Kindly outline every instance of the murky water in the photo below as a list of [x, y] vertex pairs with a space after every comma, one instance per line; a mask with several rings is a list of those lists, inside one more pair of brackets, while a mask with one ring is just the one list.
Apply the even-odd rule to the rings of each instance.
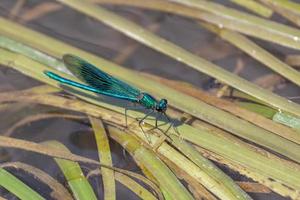
[[[118, 59], [120, 55], [130, 47], [134, 48], [133, 53], [121, 62], [123, 66], [136, 70], [161, 76], [170, 79], [188, 82], [200, 88], [207, 89], [211, 87], [211, 78], [151, 49], [139, 44], [126, 36], [94, 20], [66, 7], [62, 7], [41, 17], [24, 22], [26, 26], [61, 40], [110, 60]], [[193, 21], [189, 19], [159, 12], [126, 7], [105, 6], [111, 10], [142, 26], [155, 31], [159, 35], [208, 60], [231, 71], [235, 70], [238, 62], [242, 62], [243, 68], [239, 75], [250, 81], [254, 81], [263, 76], [271, 73], [271, 71], [258, 62], [254, 60], [226, 42], [199, 26]], [[97, 159], [96, 145], [87, 120], [83, 121], [52, 118], [34, 123], [27, 124], [13, 133], [13, 137], [39, 142], [47, 140], [58, 140], [65, 144], [71, 151], [90, 158]], [[18, 150], [4, 149], [1, 154], [9, 156], [4, 158], [11, 161], [20, 161], [31, 163], [63, 181], [62, 175], [52, 159], [31, 153]], [[41, 84], [25, 76], [16, 71], [0, 67], [0, 92], [29, 88]], [[37, 113], [43, 110], [47, 112], [54, 109], [33, 105], [24, 105], [20, 104], [16, 108], [2, 111], [0, 119], [0, 132], [3, 132], [23, 117], [21, 113]], [[111, 142], [111, 146], [113, 154], [114, 166], [135, 171], [140, 171], [129, 156], [124, 156], [122, 149], [118, 144]], [[260, 45], [281, 59], [290, 54], [294, 54], [299, 52], [259, 40], [254, 40]], [[300, 89], [291, 83], [286, 82], [275, 88], [274, 92], [285, 97], [294, 97], [300, 94]], [[55, 3], [55, 1], [27, 0], [14, 20], [19, 22], [38, 5], [46, 2]], [[17, 0], [0, 0], [0, 16], [8, 17]], [[118, 199], [137, 199], [137, 197], [118, 183]], [[285, 199], [275, 194], [249, 194], [256, 199]], [[224, 171], [236, 180], [243, 181], [248, 179], [225, 167], [220, 166]], [[99, 198], [103, 192], [101, 184], [94, 179], [93, 183], [99, 190]], [[10, 199], [14, 199], [5, 191], [0, 189], [0, 195]], [[39, 193], [45, 194], [49, 192], [45, 186], [37, 189]], [[30, 182], [35, 181], [18, 171], [19, 176]], [[282, 23], [291, 24], [278, 16], [273, 17]], [[300, 98], [292, 99], [300, 103]], [[225, 3], [231, 6], [230, 2]]]

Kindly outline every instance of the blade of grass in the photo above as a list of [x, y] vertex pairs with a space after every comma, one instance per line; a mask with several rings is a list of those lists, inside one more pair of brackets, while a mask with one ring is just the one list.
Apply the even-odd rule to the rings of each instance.
[[1, 125], [1, 128], [0, 128], [2, 131], [10, 129], [12, 126], [28, 116], [28, 115], [32, 115], [32, 116], [42, 113], [57, 112], [57, 108], [55, 111], [55, 108], [51, 107], [41, 106], [31, 104], [21, 103], [23, 102], [20, 102], [16, 103], [12, 103], [11, 106], [2, 111], [5, 113], [5, 124]]
[[[99, 161], [100, 159], [103, 164], [110, 166], [112, 166], [112, 160], [110, 148], [108, 139], [106, 131], [102, 122], [100, 119], [92, 118], [94, 117], [89, 117], [90, 122], [91, 122], [94, 133], [98, 151]], [[115, 172], [111, 170], [103, 167], [101, 169], [103, 183], [104, 191], [104, 200], [115, 200], [116, 198], [116, 189], [114, 173]]]
[[29, 165], [25, 163], [19, 162], [8, 162], [0, 165], [0, 168], [10, 168], [19, 169], [23, 170], [32, 175], [37, 179], [46, 184], [52, 189], [51, 195], [54, 199], [58, 199], [73, 200], [72, 196], [64, 186], [48, 174], [45, 172], [33, 166]]
[[42, 120], [46, 119], [55, 118], [72, 119], [84, 119], [87, 117], [83, 116], [79, 116], [70, 114], [52, 113], [48, 113], [44, 114], [39, 114], [29, 115], [17, 122], [13, 125], [8, 128], [3, 134], [3, 136], [8, 136], [12, 135], [13, 132], [15, 132], [15, 130], [27, 124], [33, 123], [33, 122]]
[[[54, 159], [60, 168], [64, 175], [72, 192], [72, 193], [76, 200], [97, 200], [97, 198], [94, 192], [92, 187], [86, 178], [81, 169], [79, 164], [73, 161], [66, 160], [58, 158], [54, 158]], [[70, 152], [63, 144], [57, 141], [49, 141], [41, 143], [43, 144], [43, 145], [67, 152]]]
[[[209, 185], [212, 191], [214, 191], [214, 193], [221, 197], [223, 197], [222, 199], [227, 199], [229, 198], [224, 198], [227, 196], [231, 196], [229, 199], [235, 199], [235, 197], [230, 194], [231, 193], [235, 194], [241, 198], [244, 199], [248, 199], [246, 198], [245, 198], [245, 194], [240, 190], [235, 190], [239, 188], [235, 186], [236, 185], [230, 186], [234, 189], [230, 191], [226, 191], [227, 190], [226, 187], [228, 187], [233, 184], [229, 181], [229, 184], [227, 184], [228, 180], [224, 179], [224, 176], [222, 180], [223, 183], [221, 185], [217, 184], [219, 183], [219, 181], [213, 180], [205, 175], [200, 175], [203, 176], [200, 180], [202, 180], [202, 183], [204, 183], [204, 185]], [[181, 146], [182, 142], [178, 142], [179, 146], [178, 148], [182, 150], [183, 150], [187, 147]], [[209, 168], [208, 171], [214, 168], [212, 165], [209, 165], [205, 168]], [[202, 168], [209, 163], [206, 162], [202, 164], [199, 164]], [[196, 173], [199, 177], [199, 173], [200, 172]], [[229, 194], [224, 194], [222, 193], [227, 193], [229, 192]], [[196, 158], [198, 157], [194, 155], [195, 159]], [[198, 158], [198, 164], [200, 160]], [[194, 172], [195, 170], [195, 166], [193, 170]], [[74, 107], [74, 106], [69, 105], [69, 106]], [[219, 175], [216, 177], [219, 178]], [[47, 98], [48, 100], [50, 99], [48, 98]], [[188, 167], [187, 163], [186, 164]], [[225, 189], [224, 187], [225, 185]]]
[[[258, 102], [247, 102], [247, 100], [245, 99], [241, 100], [239, 100], [235, 101], [235, 104], [239, 106], [252, 112], [254, 112], [266, 118], [271, 119], [277, 112], [277, 111], [265, 105], [257, 103]], [[296, 118], [294, 115], [293, 118]]]
[[289, 10], [294, 12], [300, 14], [300, 4], [295, 1], [285, 0], [264, 0], [264, 1], [268, 2], [267, 1], [273, 4], [276, 4], [286, 9], [290, 9]]
[[78, 161], [82, 162], [96, 165], [100, 165], [100, 163], [94, 160], [90, 159], [80, 156], [61, 150], [55, 149], [50, 149], [44, 145], [24, 140], [12, 138], [4, 136], [0, 136], [0, 146], [3, 147], [12, 148], [23, 149], [23, 150], [35, 152], [53, 157], [55, 157], [69, 160]]
[[193, 199], [192, 197], [171, 171], [164, 165], [162, 161], [158, 159], [156, 155], [151, 151], [145, 148], [130, 135], [128, 134], [124, 134], [124, 132], [112, 127], [109, 127], [110, 136], [125, 148], [133, 157], [137, 162], [145, 166], [154, 177], [159, 184], [159, 186], [163, 192], [167, 192], [167, 195], [172, 199]]
[[265, 17], [269, 18], [273, 13], [273, 11], [267, 7], [255, 1], [251, 0], [229, 0], [232, 2], [243, 7], [244, 7], [249, 10], [264, 17]]
[[[179, 168], [204, 186], [216, 196], [221, 199], [252, 199], [242, 190], [237, 186], [231, 178], [226, 175], [220, 170], [212, 163], [208, 160], [200, 155], [195, 149], [183, 140], [174, 135], [170, 135], [172, 145], [179, 149], [184, 156], [178, 154], [176, 150], [166, 143], [159, 140], [161, 139], [154, 136], [153, 134], [149, 136], [153, 143], [152, 148], [163, 157], [163, 160], [167, 159], [169, 161], [174, 165]], [[140, 138], [143, 133], [139, 132]], [[181, 163], [185, 163], [184, 167]], [[156, 144], [159, 143], [159, 145]]]
[[[156, 75], [145, 74], [141, 74], [147, 77], [164, 85], [168, 86], [188, 95], [192, 96], [209, 104], [231, 113], [252, 123], [267, 130], [277, 134], [294, 142], [300, 144], [300, 136], [298, 133], [287, 127], [277, 123], [275, 123], [271, 120], [276, 111], [268, 107], [268, 111], [269, 115], [268, 114], [269, 119], [259, 115], [254, 112], [251, 112], [246, 109], [244, 109], [236, 104], [226, 100], [218, 98], [195, 87], [190, 84], [183, 82], [170, 80], [155, 76]], [[264, 110], [263, 114], [266, 114], [266, 110]], [[260, 105], [262, 104], [257, 104]]]
[[[15, 148], [33, 152], [52, 157], [63, 159], [68, 161], [81, 162], [94, 165], [108, 168], [137, 179], [141, 181], [149, 186], [157, 193], [160, 200], [162, 200], [163, 199], [161, 194], [156, 185], [152, 182], [139, 174], [118, 168], [104, 165], [97, 161], [68, 152], [67, 151], [55, 148], [49, 148], [49, 146], [20, 139], [10, 138], [12, 137], [1, 136], [1, 133], [0, 136], [0, 147], [13, 148]], [[94, 107], [93, 110], [95, 111], [98, 109]], [[91, 109], [90, 111], [92, 113], [93, 113]]]
[[27, 199], [38, 200], [43, 200], [45, 199], [27, 185], [6, 170], [2, 168], [0, 168], [0, 186], [3, 187], [19, 198], [23, 200]]
[[[231, 92], [231, 96], [235, 98], [236, 97], [240, 98], [242, 99], [234, 103], [250, 111], [252, 111], [273, 120], [274, 122], [279, 123], [297, 130], [299, 126], [299, 117], [292, 115], [290, 115], [281, 111], [277, 111], [263, 104], [259, 101], [250, 97], [250, 96], [235, 90], [235, 91]], [[294, 132], [292, 135], [291, 132], [288, 135], [287, 139], [288, 138], [297, 143], [299, 143], [298, 140], [299, 135], [298, 132]], [[288, 130], [284, 131], [284, 135], [289, 132]], [[284, 137], [286, 136], [281, 135]]]
[[215, 26], [209, 24], [201, 23], [201, 25], [205, 27], [207, 29], [215, 33], [223, 39], [229, 42], [249, 55], [255, 59], [259, 61], [271, 69], [289, 80], [293, 82], [297, 85], [300, 86], [300, 72], [289, 66], [256, 44], [246, 37], [238, 33], [229, 30], [223, 29], [221, 29]]
[[293, 66], [294, 68], [299, 69], [300, 67], [300, 56], [297, 54], [293, 54], [291, 55], [287, 55], [285, 59], [285, 62], [289, 65]]
[[[300, 180], [300, 174], [295, 166], [290, 166], [277, 159], [274, 160], [267, 156], [268, 157], [263, 156], [243, 145], [234, 142], [230, 139], [226, 139], [212, 132], [211, 130], [207, 129], [198, 130], [187, 125], [181, 125], [178, 129], [182, 137], [201, 146], [229, 159], [237, 164], [245, 166], [249, 172], [254, 171], [258, 174], [260, 174], [260, 178], [265, 184], [268, 183], [269, 177], [279, 182], [284, 183], [279, 185], [270, 184], [272, 189], [282, 194], [287, 194], [284, 190], [289, 190], [288, 195], [294, 195], [294, 191], [298, 189], [292, 190], [288, 188], [298, 188], [300, 184], [296, 182]], [[115, 112], [112, 117], [108, 114], [109, 112], [95, 106], [88, 104], [80, 105], [74, 100], [65, 99], [61, 97], [55, 97], [41, 95], [38, 99], [36, 95], [22, 96], [18, 95], [19, 98], [26, 102], [27, 101], [49, 105], [54, 105], [58, 107], [65, 108], [68, 104], [67, 108], [87, 113], [95, 117], [100, 117], [105, 120], [111, 121], [118, 124], [123, 124], [125, 120], [122, 114], [117, 115]], [[18, 144], [21, 148], [28, 147], [30, 144]], [[136, 125], [136, 131], [141, 134], [139, 126]], [[9, 142], [3, 140], [3, 144], [0, 143], [0, 145], [7, 145]], [[169, 134], [176, 134], [172, 128]], [[186, 136], [186, 130], [190, 134]], [[12, 100], [16, 100], [16, 98], [12, 98]], [[111, 105], [107, 105], [112, 109]], [[132, 126], [130, 130], [134, 130]], [[191, 138], [193, 136], [198, 139]], [[272, 180], [271, 183], [275, 183]]]
[[[131, 178], [121, 173], [117, 172], [114, 173], [116, 181], [120, 182], [123, 185], [129, 189], [142, 199], [153, 200], [157, 200], [157, 197], [156, 197], [149, 191], [138, 183], [138, 182]], [[101, 171], [99, 169], [95, 169], [95, 170], [90, 171], [87, 177], [89, 178], [95, 175], [97, 175], [101, 174]]]
[[[226, 149], [221, 150], [222, 154], [224, 151], [227, 152], [227, 147], [230, 146], [236, 146], [237, 144], [238, 143], [229, 144], [224, 144], [226, 143], [225, 141], [218, 143], [217, 141], [221, 138], [218, 136], [214, 136], [217, 138], [206, 138], [208, 139], [205, 143], [211, 143], [207, 146], [212, 148], [212, 149], [216, 148], [220, 148], [221, 146], [225, 145], [224, 148]], [[241, 145], [239, 145], [236, 150], [233, 150], [229, 156], [234, 156], [238, 152], [240, 152], [243, 159], [244, 159], [245, 155], [249, 158], [251, 157], [251, 153], [250, 155], [244, 152]], [[276, 166], [276, 164], [275, 163], [271, 164], [270, 162], [272, 160], [265, 160], [260, 163], [264, 165], [268, 163], [271, 165], [266, 165], [269, 166]], [[120, 118], [116, 118], [116, 115], [114, 115], [115, 122], [119, 122], [125, 119], [123, 117], [122, 114]], [[84, 111], [89, 112], [98, 113], [96, 108], [92, 108]], [[75, 109], [78, 105], [67, 103], [70, 107]], [[256, 156], [252, 157], [256, 162], [257, 158], [261, 158], [262, 157], [258, 155], [254, 155]], [[65, 104], [61, 102], [57, 102], [58, 106], [62, 106], [62, 108]], [[273, 189], [277, 191], [282, 192], [278, 187], [272, 187]], [[195, 135], [197, 135], [203, 139], [203, 135], [198, 135], [196, 132]], [[277, 175], [281, 175], [274, 171], [273, 175]], [[100, 113], [95, 115], [98, 116], [101, 112], [102, 114], [102, 119], [103, 117], [103, 112], [100, 111]], [[241, 162], [247, 165], [249, 161], [245, 162]], [[270, 173], [270, 169], [268, 169], [266, 174]], [[286, 176], [283, 179], [286, 181], [288, 180]], [[180, 132], [182, 136], [184, 134], [181, 130]], [[45, 99], [44, 95], [41, 99], [45, 100]], [[51, 98], [47, 97], [47, 101], [51, 100], [49, 99]], [[258, 163], [253, 162], [254, 166]], [[262, 166], [258, 167], [261, 171]], [[232, 140], [227, 140], [231, 143]], [[214, 147], [213, 143], [214, 145], [216, 141], [216, 145]], [[139, 131], [139, 127], [137, 125], [137, 127]], [[214, 141], [212, 144], [210, 141]], [[256, 153], [258, 152], [254, 151], [252, 152]], [[285, 183], [285, 186], [289, 184]], [[277, 159], [277, 164], [279, 164]], [[284, 169], [288, 171], [290, 170]], [[284, 185], [281, 187], [285, 187]], [[190, 132], [192, 133], [191, 129]], [[88, 107], [84, 108], [87, 109], [87, 108]], [[235, 158], [232, 159], [235, 160]], [[261, 173], [261, 172], [262, 171], [258, 172]], [[271, 178], [274, 179], [274, 177]], [[203, 144], [198, 144], [201, 145]]]
[[58, 88], [51, 87], [48, 85], [40, 85], [42, 86], [38, 86], [30, 88], [29, 89], [24, 91], [24, 90], [22, 91], [27, 92], [34, 93], [43, 94], [47, 94], [59, 92], [62, 91]]
[[214, 153], [199, 147], [200, 146], [195, 146], [198, 151], [202, 153], [205, 157], [209, 158], [209, 159], [226, 166], [234, 171], [235, 171], [242, 175], [246, 176], [268, 188], [270, 190], [274, 191], [279, 194], [283, 196], [290, 197], [291, 199], [295, 199], [299, 196], [298, 192], [296, 192], [287, 187], [283, 184], [282, 183], [277, 181], [273, 181], [273, 179], [266, 179], [258, 172], [251, 170], [250, 170], [242, 165], [233, 162], [229, 159], [223, 157]]
[[[147, 87], [147, 90], [154, 94], [159, 94], [156, 96], [163, 96], [168, 98], [171, 104], [184, 111], [202, 119], [207, 120], [211, 123], [223, 128], [228, 131], [247, 139], [267, 147], [297, 161], [300, 161], [300, 154], [296, 153], [300, 147], [294, 143], [277, 136], [246, 121], [240, 119], [226, 112], [217, 109], [189, 96], [185, 95], [153, 81], [147, 80], [138, 76], [123, 68], [121, 68], [116, 65], [83, 52], [81, 53], [86, 55], [97, 63], [98, 66], [102, 66], [108, 73], [115, 74], [117, 77], [121, 75], [124, 79], [134, 83], [142, 87]], [[25, 57], [6, 52], [2, 50], [0, 56], [1, 63], [8, 65], [15, 66], [25, 73], [30, 76], [34, 75], [36, 79], [58, 86], [57, 82], [46, 78], [43, 74], [43, 70], [50, 70], [38, 63], [33, 62]], [[56, 73], [71, 79], [73, 78], [58, 72]], [[60, 48], [62, 51], [64, 44], [59, 43]], [[55, 42], [53, 39], [50, 43], [54, 46]], [[72, 53], [76, 49], [70, 49]], [[32, 66], [36, 66], [36, 68], [32, 70]], [[36, 35], [34, 33], [30, 36]], [[270, 138], [267, 140], [264, 138]], [[23, 31], [23, 35], [25, 35]]]
[[203, 0], [168, 0], [171, 2], [175, 2], [187, 6], [205, 11], [213, 14], [213, 16], [207, 17], [203, 20], [214, 24], [218, 26], [223, 27], [243, 33], [256, 37], [258, 36], [263, 39], [271, 42], [275, 42], [285, 46], [293, 48], [298, 49], [300, 48], [300, 31], [294, 28], [268, 20], [248, 14], [242, 12], [231, 8], [228, 8], [220, 4]]
[[176, 174], [178, 178], [185, 181], [188, 185], [189, 190], [193, 195], [195, 199], [201, 199], [217, 200], [218, 198], [210, 192], [202, 185], [193, 178], [195, 177], [192, 177], [188, 174], [182, 169], [175, 164], [173, 163], [165, 157], [161, 156], [160, 157], [164, 163], [166, 163], [171, 170]]
[[[243, 168], [246, 175], [251, 177], [255, 180], [271, 188], [276, 190], [280, 193], [287, 195], [292, 195], [292, 193], [297, 196], [297, 192], [295, 193], [281, 181], [278, 180], [274, 181], [272, 179], [265, 179], [260, 175], [270, 172], [264, 168], [264, 173], [260, 172], [260, 169], [254, 170], [249, 170], [252, 168], [249, 166], [254, 166], [258, 167], [258, 165], [262, 164], [269, 168], [271, 164], [277, 165], [273, 170], [279, 171], [277, 172], [273, 171], [273, 173], [279, 174], [281, 170], [280, 167], [284, 166], [294, 170], [294, 169], [299, 168], [299, 164], [295, 165], [289, 162], [283, 162], [277, 157], [273, 155], [268, 152], [264, 152], [256, 148], [246, 145], [248, 150], [244, 151], [246, 149], [239, 149], [243, 151], [242, 164], [233, 162], [235, 155], [234, 157], [235, 152], [231, 151], [231, 155], [223, 155], [223, 152], [218, 152], [217, 154], [222, 157], [226, 159], [231, 163], [236, 165], [237, 164], [239, 168]], [[198, 135], [201, 131], [208, 132], [212, 135], [215, 135], [217, 138], [211, 143], [217, 143], [221, 145], [217, 139], [232, 141], [231, 147], [235, 146], [237, 152], [240, 146], [245, 148], [245, 143], [229, 135], [224, 135], [219, 129], [213, 128], [207, 125], [202, 125], [204, 124], [197, 121], [197, 126], [193, 125], [199, 131]], [[191, 135], [187, 132], [185, 139], [192, 142], [198, 146], [206, 149], [210, 149], [209, 151], [213, 151], [210, 148], [210, 144], [204, 144], [200, 141], [202, 139], [203, 135], [200, 137], [195, 136], [195, 138], [190, 137]], [[250, 165], [246, 168], [244, 168], [247, 159], [251, 158], [255, 159], [251, 161], [246, 165]], [[251, 154], [255, 152], [258, 153], [256, 159]], [[299, 188], [300, 184], [293, 181], [293, 184], [296, 184], [295, 187]], [[199, 140], [193, 140], [197, 137]], [[296, 176], [300, 175], [298, 171]], [[260, 162], [266, 162], [269, 164], [263, 163]], [[187, 128], [186, 126], [181, 128]], [[289, 179], [293, 177], [289, 177]], [[267, 159], [268, 161], [264, 160]], [[213, 152], [216, 153], [216, 151]]]
[[278, 13], [287, 19], [299, 26], [300, 24], [300, 4], [292, 1], [286, 0], [257, 0], [263, 3], [267, 6], [268, 6], [276, 12]]
[[[294, 28], [284, 25], [247, 14], [231, 9], [225, 7], [215, 3], [205, 1], [202, 5], [208, 3], [212, 4], [214, 12], [207, 12], [211, 7], [201, 10], [181, 4], [173, 3], [171, 1], [157, 0], [146, 1], [134, 0], [127, 1], [119, 0], [85, 0], [87, 1], [95, 3], [118, 5], [133, 6], [141, 8], [149, 9], [153, 9], [165, 12], [167, 12], [201, 20], [218, 26], [223, 27], [258, 38], [280, 44], [280, 45], [287, 46], [298, 49], [300, 48], [300, 43], [298, 40], [300, 33], [300, 31]], [[245, 19], [239, 17], [240, 14], [244, 16]], [[223, 13], [228, 14], [229, 11], [229, 15], [222, 16]], [[230, 14], [238, 16], [232, 18]], [[247, 22], [250, 17], [250, 23]], [[224, 10], [224, 8], [226, 12], [220, 12]], [[259, 23], [255, 21], [258, 19]], [[259, 27], [256, 25], [259, 24]]]
[[[206, 119], [210, 122], [219, 126], [233, 133], [274, 150], [296, 161], [300, 161], [300, 153], [297, 153], [300, 149], [299, 145], [298, 145], [258, 127], [246, 121], [240, 119], [226, 112], [217, 109], [193, 98], [166, 87], [155, 82], [144, 79], [139, 80], [134, 83], [142, 83], [142, 85], [151, 86], [148, 90], [152, 90], [154, 94], [158, 92], [163, 96], [169, 97], [170, 100], [174, 101], [175, 105], [184, 111], [193, 115]], [[43, 74], [43, 70], [49, 70], [48, 68], [25, 57], [11, 53], [1, 50], [0, 57], [0, 63], [17, 67], [20, 70], [30, 76], [33, 76], [37, 79], [59, 87], [57, 82], [46, 78]], [[102, 61], [102, 66], [111, 66], [112, 68], [117, 67], [111, 63]], [[76, 79], [58, 72], [58, 74], [74, 80]], [[130, 75], [127, 70], [127, 79], [133, 78], [133, 74]], [[122, 70], [125, 74], [121, 73], [122, 75], [126, 74], [126, 70], [119, 68], [118, 75]], [[91, 93], [80, 90], [89, 96]], [[32, 70], [32, 66], [36, 66], [36, 68]], [[82, 94], [80, 98], [86, 98]], [[136, 81], [139, 77], [134, 77]], [[97, 100], [93, 102], [97, 104]], [[164, 92], [168, 90], [168, 93]], [[185, 108], [191, 108], [188, 110]], [[268, 140], [264, 139], [268, 137]]]
[[[186, 162], [185, 168], [189, 168], [188, 173], [191, 173], [196, 176], [198, 181], [202, 182], [204, 185], [208, 185], [211, 190], [218, 196], [223, 198], [221, 199], [236, 199], [236, 197], [239, 197], [243, 199], [247, 199], [245, 195], [242, 191], [237, 190], [236, 186], [233, 185], [233, 189], [228, 191], [229, 190], [225, 187], [228, 187], [233, 184], [231, 183], [223, 177], [222, 182], [224, 183], [220, 184], [219, 185], [220, 181], [213, 180], [220, 177], [220, 175], [215, 176], [213, 179], [209, 177], [204, 173], [200, 171], [199, 171], [198, 167], [189, 162], [189, 164], [185, 159], [185, 164]], [[104, 118], [103, 114], [104, 112], [99, 109], [93, 108], [92, 109], [92, 110], [88, 109], [89, 110], [85, 110], [85, 112], [90, 112], [93, 110], [93, 112], [99, 113], [100, 112], [102, 116], [100, 117]], [[121, 120], [114, 115], [111, 118], [120, 123], [120, 121], [124, 121], [124, 119], [123, 114], [119, 116], [123, 119]], [[179, 156], [174, 156], [173, 154], [170, 154], [171, 149], [169, 147], [168, 149], [163, 152], [169, 152], [168, 157], [172, 157], [171, 155], [175, 158], [176, 157], [181, 157], [178, 155]], [[137, 129], [139, 133], [143, 138], [143, 135], [140, 130], [139, 126], [136, 123], [136, 126], [135, 130]], [[181, 166], [182, 161], [181, 163], [180, 161], [186, 158], [180, 158], [179, 161], [175, 160], [176, 163], [177, 161], [177, 165]], [[50, 98], [43, 95], [43, 99], [44, 99], [51, 102]], [[63, 106], [67, 104], [61, 102], [56, 102], [61, 106]], [[209, 163], [205, 162], [204, 164], [199, 164], [202, 168], [206, 167], [202, 165], [207, 165]], [[68, 104], [69, 107], [72, 108], [76, 109], [75, 105]], [[179, 145], [178, 149], [179, 148], [183, 150], [186, 148], [181, 145]], [[213, 166], [211, 165], [210, 165], [205, 168], [210, 168]], [[198, 159], [198, 164], [199, 162], [202, 159]], [[21, 98], [24, 102], [24, 98], [18, 97]], [[207, 169], [206, 172], [210, 170], [212, 169]], [[196, 158], [198, 157], [194, 155], [195, 159]], [[32, 93], [30, 96], [33, 97]], [[108, 115], [105, 119], [107, 120]], [[209, 172], [212, 173], [213, 171]], [[226, 180], [228, 183], [227, 185]], [[191, 166], [191, 168], [188, 167]], [[87, 109], [86, 107], [84, 108]]]
[[147, 46], [167, 55], [199, 71], [207, 74], [215, 78], [256, 98], [278, 109], [300, 116], [300, 105], [292, 102], [271, 92], [257, 86], [244, 79], [241, 78], [213, 64], [208, 61], [196, 56], [180, 47], [164, 39], [157, 36], [134, 23], [119, 16], [107, 10], [79, 0], [57, 0], [83, 13], [100, 21], [109, 26], [142, 43]]
[[296, 118], [287, 114], [278, 112], [273, 116], [273, 120], [277, 122], [293, 128], [294, 129], [298, 130], [300, 133], [300, 118]]
[[[205, 173], [209, 175], [211, 177], [204, 179], [203, 177], [203, 181], [202, 184], [211, 191], [213, 191], [212, 189], [208, 187], [208, 183], [205, 184], [204, 181], [209, 180], [213, 179], [210, 184], [214, 187], [221, 181], [222, 183], [221, 189], [230, 191], [226, 191], [232, 194], [236, 199], [251, 199], [249, 195], [239, 188], [232, 179], [216, 167], [212, 162], [205, 158], [194, 149], [191, 145], [177, 137], [172, 136], [171, 134], [172, 144], [178, 149], [188, 158], [201, 169]], [[173, 153], [170, 151], [165, 151], [171, 155]], [[220, 188], [215, 188], [218, 189], [220, 192]], [[222, 188], [224, 187], [225, 189]], [[223, 196], [218, 196], [221, 197]]]
[[43, 63], [48, 66], [50, 66], [60, 71], [62, 71], [68, 74], [71, 74], [61, 62], [53, 57], [39, 51], [28, 46], [24, 45], [21, 43], [16, 43], [15, 41], [8, 38], [0, 35], [0, 45], [1, 47], [9, 49], [14, 52], [21, 53], [39, 62]]

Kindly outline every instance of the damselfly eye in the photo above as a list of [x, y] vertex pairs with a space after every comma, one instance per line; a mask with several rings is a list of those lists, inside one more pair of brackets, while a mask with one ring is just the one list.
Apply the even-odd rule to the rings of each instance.
[[161, 99], [158, 104], [156, 109], [158, 110], [156, 111], [162, 112], [166, 111], [168, 102], [167, 101], [166, 99]]

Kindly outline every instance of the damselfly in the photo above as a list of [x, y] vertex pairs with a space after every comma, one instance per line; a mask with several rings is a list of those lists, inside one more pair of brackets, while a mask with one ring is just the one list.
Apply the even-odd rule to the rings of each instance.
[[[146, 118], [155, 112], [165, 117], [170, 125], [166, 132], [162, 132], [165, 134], [169, 129], [172, 125], [169, 118], [166, 113], [168, 103], [166, 99], [157, 100], [152, 96], [148, 93], [142, 92], [138, 89], [106, 73], [84, 60], [76, 56], [67, 54], [63, 56], [63, 60], [65, 65], [70, 71], [70, 72], [80, 80], [86, 83], [86, 85], [67, 79], [47, 70], [45, 74], [49, 77], [61, 83], [79, 88], [99, 94], [126, 100], [131, 102], [136, 103], [149, 110], [149, 112], [139, 121], [139, 125], [142, 131], [145, 133], [142, 124]], [[125, 108], [125, 115], [126, 127], [127, 125], [127, 108]], [[158, 119], [156, 116], [155, 123], [155, 128], [158, 128]]]

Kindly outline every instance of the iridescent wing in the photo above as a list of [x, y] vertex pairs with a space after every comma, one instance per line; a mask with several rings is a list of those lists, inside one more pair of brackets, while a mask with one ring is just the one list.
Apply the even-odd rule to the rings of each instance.
[[72, 73], [74, 75], [82, 81], [86, 83], [90, 86], [98, 90], [98, 93], [105, 92], [105, 95], [107, 95], [119, 98], [122, 97], [126, 97], [130, 100], [137, 101], [141, 93], [141, 91], [118, 79], [117, 79], [101, 70], [97, 68], [91, 64], [76, 56], [67, 54], [63, 56], [63, 60], [66, 66]]

